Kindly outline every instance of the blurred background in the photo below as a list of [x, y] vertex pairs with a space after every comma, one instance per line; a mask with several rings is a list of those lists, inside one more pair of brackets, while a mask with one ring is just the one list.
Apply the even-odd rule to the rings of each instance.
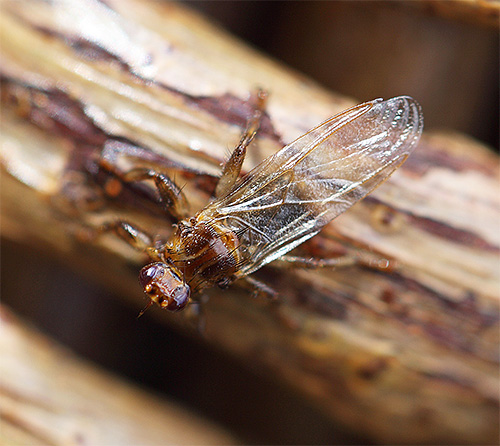
[[[196, 1], [183, 3], [198, 10], [247, 42], [309, 76], [328, 88], [361, 101], [404, 94], [414, 96], [423, 105], [427, 130], [448, 129], [466, 133], [498, 148], [499, 45], [498, 30], [487, 16], [439, 8], [440, 2], [347, 2], [289, 2]], [[157, 324], [148, 313], [136, 322], [139, 309], [124, 307], [118, 299], [89, 283], [88, 279], [66, 269], [57, 260], [47, 259], [47, 253], [22, 249], [5, 241], [2, 245], [2, 300], [27, 319], [80, 354], [145, 386], [164, 393], [213, 420], [227, 426], [247, 444], [366, 444], [367, 440], [333, 425], [316, 410], [266, 377], [252, 372], [221, 352], [208, 348], [200, 339], [187, 337]], [[164, 361], [158, 364], [156, 351], [161, 345]], [[159, 383], [158, 376], [169, 377]]]
[[467, 133], [498, 148], [499, 94], [499, 44], [497, 20], [476, 12], [473, 6], [476, 2], [432, 1], [270, 1], [263, 2], [203, 1], [183, 2], [201, 11], [244, 40], [316, 80], [327, 88], [352, 97], [361, 102], [379, 97], [387, 98], [403, 94], [412, 96], [420, 102], [425, 112], [425, 129], [452, 129]]

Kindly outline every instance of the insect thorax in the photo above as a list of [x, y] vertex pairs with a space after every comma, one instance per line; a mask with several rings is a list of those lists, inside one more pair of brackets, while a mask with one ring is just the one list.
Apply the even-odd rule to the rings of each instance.
[[184, 276], [186, 281], [191, 287], [195, 291], [220, 283], [224, 285], [233, 280], [240, 260], [238, 250], [238, 238], [234, 232], [215, 222], [192, 219], [188, 221], [181, 221], [167, 246], [168, 256], [176, 267]]

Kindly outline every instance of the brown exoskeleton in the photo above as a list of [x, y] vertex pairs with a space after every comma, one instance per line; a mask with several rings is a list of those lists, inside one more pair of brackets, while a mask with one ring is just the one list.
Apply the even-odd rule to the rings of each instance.
[[[301, 261], [285, 254], [316, 234], [329, 222], [365, 196], [390, 176], [406, 159], [420, 138], [424, 121], [420, 107], [411, 97], [397, 97], [385, 101], [378, 99], [355, 106], [327, 120], [265, 160], [242, 178], [240, 174], [247, 147], [256, 135], [264, 108], [266, 93], [259, 92], [258, 105], [238, 145], [224, 166], [215, 193], [215, 199], [193, 217], [186, 215], [186, 200], [179, 188], [166, 175], [147, 169], [135, 169], [122, 176], [125, 181], [154, 180], [163, 204], [178, 221], [171, 239], [160, 246], [155, 246], [151, 236], [122, 221], [105, 226], [102, 230], [111, 230], [136, 247], [147, 252], [153, 262], [143, 267], [138, 278], [150, 301], [148, 306], [154, 302], [162, 308], [175, 311], [185, 308], [195, 294], [206, 288], [216, 285], [224, 288], [236, 280], [243, 278], [275, 259]], [[317, 262], [319, 266], [350, 263], [351, 258]]]

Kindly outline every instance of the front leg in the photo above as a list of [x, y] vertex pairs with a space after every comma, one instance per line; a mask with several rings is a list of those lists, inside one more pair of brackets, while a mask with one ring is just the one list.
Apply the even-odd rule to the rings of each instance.
[[153, 261], [162, 261], [163, 259], [161, 249], [155, 244], [152, 236], [142, 229], [123, 220], [120, 220], [112, 222], [106, 223], [95, 229], [92, 229], [90, 234], [87, 232], [80, 235], [83, 240], [87, 241], [96, 239], [96, 238], [108, 233], [112, 233], [133, 248], [139, 251], [145, 252]]
[[181, 189], [165, 174], [156, 172], [155, 170], [146, 168], [135, 168], [121, 175], [122, 182], [132, 182], [141, 181], [149, 179], [153, 180], [158, 191], [161, 203], [167, 213], [168, 213], [178, 221], [187, 218], [189, 215], [187, 201]]
[[167, 214], [175, 220], [179, 221], [189, 216], [189, 211], [187, 201], [182, 191], [166, 174], [157, 172], [154, 169], [141, 167], [132, 169], [124, 173], [116, 169], [112, 163], [107, 159], [102, 158], [99, 162], [99, 168], [113, 177], [106, 184], [104, 189], [108, 197], [115, 198], [122, 192], [122, 184], [130, 184], [146, 180], [153, 180], [155, 184], [159, 197], [160, 203]]
[[145, 231], [123, 220], [120, 220], [103, 224], [95, 230], [94, 236], [97, 237], [107, 233], [112, 233], [117, 236], [122, 240], [135, 249], [139, 251], [145, 251], [153, 245], [152, 237]]
[[254, 138], [259, 129], [262, 117], [263, 116], [267, 99], [267, 93], [262, 90], [258, 90], [256, 97], [257, 101], [253, 116], [250, 119], [238, 145], [232, 153], [230, 157], [223, 166], [222, 173], [215, 191], [215, 197], [218, 198], [222, 197], [230, 191], [236, 182], [240, 174], [245, 157], [247, 148]]

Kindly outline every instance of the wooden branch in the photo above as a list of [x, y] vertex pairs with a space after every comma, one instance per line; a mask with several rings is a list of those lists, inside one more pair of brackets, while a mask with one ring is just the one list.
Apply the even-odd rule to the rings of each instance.
[[[280, 306], [249, 298], [247, 292], [236, 286], [225, 292], [214, 290], [206, 307], [206, 340], [300, 390], [334, 419], [379, 442], [489, 444], [498, 440], [499, 393], [498, 368], [499, 289], [498, 256], [500, 248], [498, 178], [498, 158], [478, 143], [459, 134], [426, 134], [410, 159], [391, 179], [302, 248], [306, 255], [330, 256], [349, 248], [336, 240], [349, 241], [370, 256], [393, 258], [398, 267], [391, 274], [356, 267], [336, 271], [286, 270], [267, 267], [255, 275], [280, 292]], [[2, 95], [2, 235], [21, 243], [29, 243], [55, 252], [134, 302], [139, 309], [143, 299], [130, 265], [140, 266], [145, 259], [111, 237], [85, 244], [74, 238], [75, 230], [123, 215], [156, 233], [169, 233], [169, 225], [151, 201], [151, 189], [119, 190], [114, 200], [107, 199], [115, 184], [110, 177], [97, 175], [95, 161], [105, 153], [124, 169], [133, 165], [158, 165], [184, 183], [194, 212], [208, 200], [227, 149], [235, 144], [252, 109], [248, 94], [259, 85], [272, 94], [261, 134], [250, 154], [246, 169], [322, 120], [355, 102], [327, 92], [307, 80], [245, 47], [189, 11], [171, 3], [109, 0], [105, 2], [32, 2], [29, 8], [17, 2], [3, 2], [0, 20]], [[183, 326], [182, 316], [156, 311], [158, 318]], [[134, 152], [134, 159], [118, 154]]]
[[1, 328], [0, 347], [2, 358], [0, 362], [0, 443], [5, 444], [40, 444], [57, 445], [80, 444], [158, 445], [171, 444], [235, 444], [234, 438], [216, 428], [179, 405], [155, 397], [77, 358], [39, 333], [25, 327], [4, 307], [0, 307]]

